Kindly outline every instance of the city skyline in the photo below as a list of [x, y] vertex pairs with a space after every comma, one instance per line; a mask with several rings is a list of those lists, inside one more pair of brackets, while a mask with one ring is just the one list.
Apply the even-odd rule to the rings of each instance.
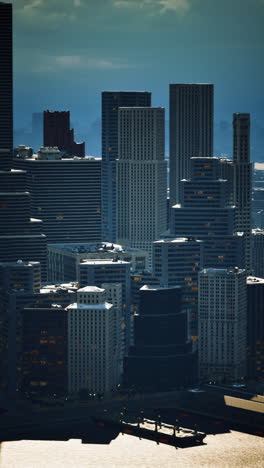
[[220, 5], [214, 0], [175, 0], [121, 1], [107, 0], [96, 2], [67, 0], [63, 2], [63, 13], [60, 12], [60, 2], [51, 0], [13, 0], [15, 32], [14, 39], [15, 100], [15, 128], [30, 129], [31, 114], [49, 108], [56, 110], [71, 110], [77, 138], [86, 140], [88, 154], [100, 155], [100, 106], [101, 90], [144, 90], [152, 92], [154, 106], [165, 106], [168, 121], [168, 85], [172, 83], [209, 82], [215, 84], [215, 154], [232, 153], [232, 113], [237, 112], [249, 112], [252, 116], [252, 132], [254, 144], [252, 151], [252, 160], [261, 160], [264, 132], [262, 85], [264, 73], [262, 55], [264, 3], [259, 0], [233, 0], [231, 5], [224, 1]]

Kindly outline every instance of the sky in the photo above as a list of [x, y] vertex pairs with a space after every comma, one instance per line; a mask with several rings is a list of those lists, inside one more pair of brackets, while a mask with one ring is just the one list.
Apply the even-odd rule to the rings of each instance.
[[252, 124], [252, 160], [264, 161], [264, 26], [264, 0], [13, 0], [14, 10], [14, 59], [15, 127], [21, 140], [24, 134], [26, 141], [18, 143], [30, 144], [30, 136], [25, 134], [31, 130], [31, 113], [46, 110], [70, 110], [77, 140], [86, 139], [87, 154], [100, 155], [100, 135], [101, 91], [106, 90], [144, 90], [152, 92], [152, 106], [165, 106], [168, 121], [168, 105], [169, 83], [182, 83], [209, 82], [215, 84], [215, 155], [232, 153], [232, 113], [237, 112], [250, 112]]

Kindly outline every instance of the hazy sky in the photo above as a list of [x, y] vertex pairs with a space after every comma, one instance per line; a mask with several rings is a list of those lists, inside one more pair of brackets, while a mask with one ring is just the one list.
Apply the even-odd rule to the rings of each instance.
[[221, 136], [231, 138], [232, 112], [250, 112], [259, 144], [264, 141], [264, 0], [14, 0], [14, 43], [16, 127], [26, 127], [31, 118], [31, 113], [45, 109], [71, 110], [72, 120], [78, 130], [79, 136], [92, 141], [98, 133], [101, 101], [100, 96], [101, 90], [146, 90], [152, 92], [153, 105], [165, 106], [168, 119], [168, 84], [180, 82], [213, 82], [215, 87], [216, 152], [226, 151], [224, 142], [221, 150]]

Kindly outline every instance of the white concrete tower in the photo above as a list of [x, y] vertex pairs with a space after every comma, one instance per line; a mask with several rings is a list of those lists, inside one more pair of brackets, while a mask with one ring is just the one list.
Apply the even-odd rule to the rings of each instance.
[[116, 327], [115, 308], [113, 304], [106, 302], [106, 290], [95, 286], [88, 286], [77, 290], [77, 302], [67, 307], [68, 313], [68, 389], [69, 393], [73, 393], [77, 392], [81, 389], [86, 389], [92, 393], [106, 393], [115, 389], [118, 382], [118, 363], [115, 352], [115, 337]]
[[160, 234], [166, 230], [166, 162], [164, 158], [164, 108], [139, 108], [125, 108], [119, 108], [119, 146], [117, 166], [117, 237], [119, 242], [128, 246], [145, 250], [151, 253], [151, 243], [159, 238]]

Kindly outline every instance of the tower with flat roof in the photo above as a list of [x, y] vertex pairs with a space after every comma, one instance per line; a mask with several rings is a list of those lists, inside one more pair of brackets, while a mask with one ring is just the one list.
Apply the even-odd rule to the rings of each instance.
[[160, 237], [161, 233], [166, 230], [166, 199], [166, 162], [164, 158], [164, 108], [144, 107], [124, 107], [119, 109], [119, 154], [117, 164], [117, 239], [121, 244], [151, 252], [152, 242]]
[[103, 241], [116, 242], [116, 161], [118, 158], [118, 107], [149, 107], [151, 104], [151, 93], [147, 92], [125, 91], [104, 91], [102, 94], [102, 237]]
[[234, 203], [236, 207], [236, 231], [244, 232], [245, 242], [244, 254], [245, 260], [245, 266], [249, 272], [252, 268], [251, 251], [251, 210], [252, 188], [252, 164], [250, 161], [250, 114], [246, 113], [235, 113], [233, 117], [233, 153], [234, 175]]
[[13, 44], [12, 21], [12, 4], [3, 2], [0, 2], [0, 170], [6, 170], [11, 168], [13, 145], [13, 59], [12, 50]]
[[170, 87], [170, 184], [170, 206], [180, 202], [179, 197], [179, 184], [181, 179], [185, 179], [189, 177], [190, 165], [190, 157], [213, 156], [213, 107], [214, 105], [213, 84], [171, 84]]

